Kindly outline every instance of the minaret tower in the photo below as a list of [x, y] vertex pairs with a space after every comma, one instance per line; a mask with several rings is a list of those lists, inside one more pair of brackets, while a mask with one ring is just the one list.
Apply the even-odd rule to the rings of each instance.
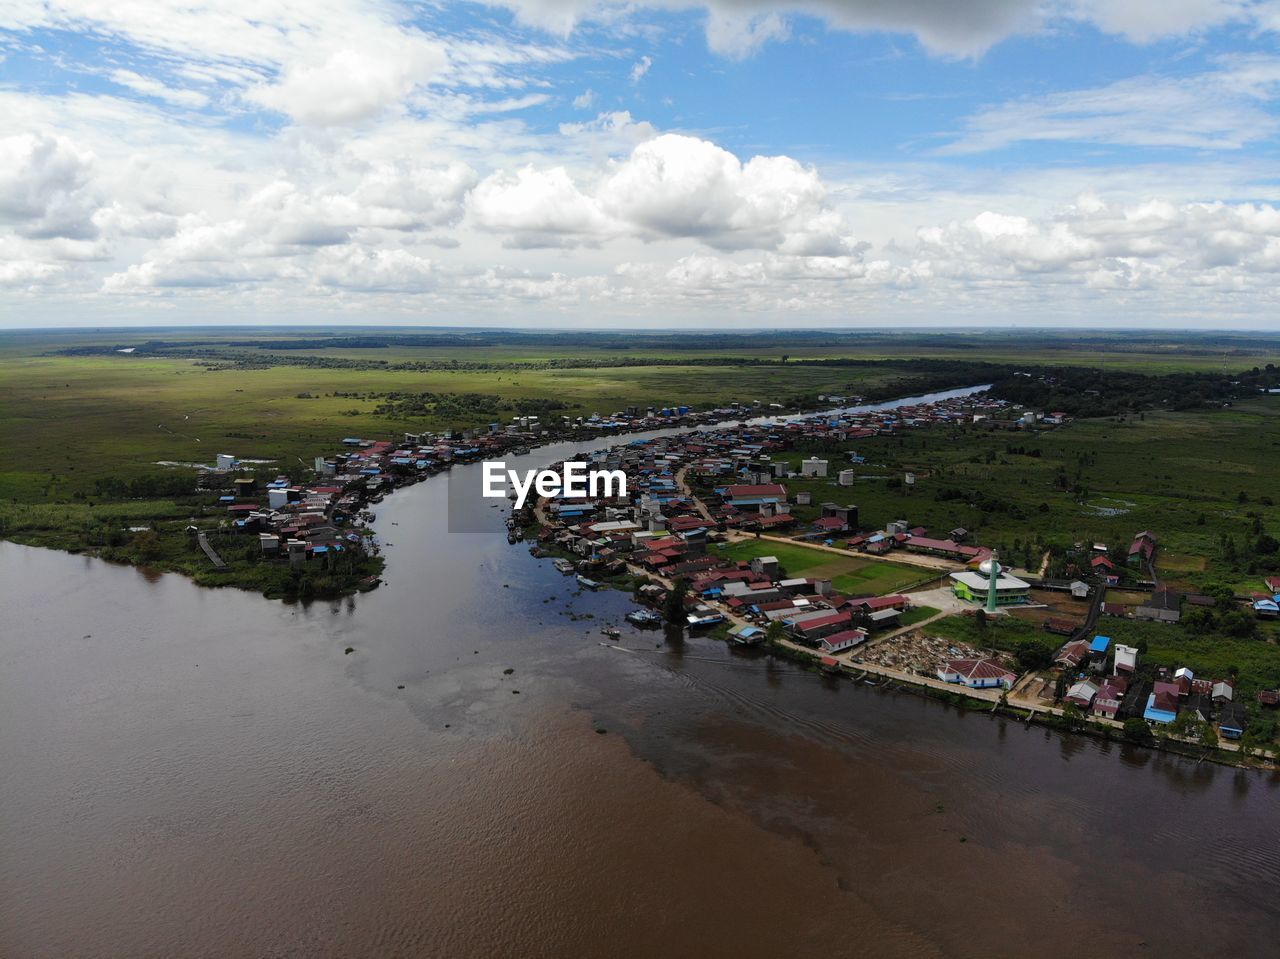
[[998, 608], [997, 595], [998, 580], [1001, 574], [1001, 568], [998, 562], [998, 555], [993, 551], [991, 558], [981, 566], [986, 567], [988, 578], [988, 594], [985, 609], [986, 613], [996, 613]]

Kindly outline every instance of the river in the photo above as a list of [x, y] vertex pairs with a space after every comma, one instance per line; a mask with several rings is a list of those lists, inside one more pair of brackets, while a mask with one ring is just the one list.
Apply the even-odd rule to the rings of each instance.
[[[1124, 956], [1199, 947], [1230, 956], [1273, 956], [1280, 919], [1280, 782], [1274, 777], [1046, 731], [904, 694], [830, 680], [699, 638], [673, 647], [621, 623], [629, 599], [612, 592], [575, 594], [573, 581], [505, 541], [497, 509], [489, 534], [447, 533], [450, 483], [479, 484], [472, 465], [395, 493], [377, 510], [388, 563], [385, 587], [346, 601], [292, 605], [73, 555], [0, 544], [0, 953], [5, 959], [99, 957], [885, 956]], [[569, 455], [584, 444], [560, 444], [511, 463], [524, 469]], [[621, 650], [601, 645], [602, 622], [622, 624]]]

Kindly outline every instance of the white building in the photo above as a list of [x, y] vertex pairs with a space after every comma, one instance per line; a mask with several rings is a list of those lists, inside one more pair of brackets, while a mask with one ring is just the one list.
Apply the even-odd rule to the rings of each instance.
[[1114, 668], [1117, 673], [1122, 672], [1132, 673], [1136, 671], [1138, 652], [1137, 648], [1117, 643], [1114, 650]]
[[800, 471], [802, 476], [825, 477], [828, 475], [828, 461], [823, 459], [812, 458], [803, 460], [802, 459]]
[[219, 453], [216, 458], [216, 469], [220, 471], [229, 471], [235, 469], [237, 461], [233, 454]]
[[1007, 690], [1011, 688], [1018, 677], [991, 659], [962, 659], [949, 661], [937, 670], [938, 678], [945, 682], [961, 684], [973, 688], [1002, 687]]

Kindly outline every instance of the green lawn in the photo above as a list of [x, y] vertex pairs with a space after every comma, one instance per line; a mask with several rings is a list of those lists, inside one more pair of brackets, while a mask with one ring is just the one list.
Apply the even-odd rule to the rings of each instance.
[[1008, 615], [986, 616], [985, 625], [974, 615], [961, 614], [945, 617], [923, 628], [929, 635], [966, 643], [977, 648], [992, 648], [1014, 653], [1024, 644], [1031, 644], [1054, 650], [1063, 643], [1063, 638], [1049, 633], [1036, 624]]
[[746, 561], [759, 556], [775, 556], [788, 577], [828, 578], [837, 592], [853, 596], [882, 595], [896, 592], [930, 577], [930, 570], [854, 555], [843, 555], [802, 545], [763, 540], [743, 540], [717, 552], [733, 561]]

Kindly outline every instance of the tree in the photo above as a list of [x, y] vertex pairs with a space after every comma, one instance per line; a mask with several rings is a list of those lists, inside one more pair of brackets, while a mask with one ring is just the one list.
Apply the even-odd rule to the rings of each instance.
[[1152, 738], [1150, 729], [1146, 721], [1139, 717], [1132, 717], [1124, 721], [1122, 735], [1126, 741], [1137, 744], [1149, 744]]
[[765, 639], [768, 644], [772, 645], [776, 644], [785, 638], [785, 628], [783, 624], [780, 620], [772, 620], [766, 629]]
[[145, 561], [157, 559], [162, 552], [159, 536], [154, 530], [147, 530], [138, 533], [133, 537], [132, 544], [138, 558]]
[[1247, 759], [1256, 751], [1258, 743], [1257, 738], [1252, 731], [1246, 731], [1241, 738], [1239, 744], [1239, 752], [1242, 758]]
[[1201, 721], [1199, 725], [1199, 740], [1201, 745], [1207, 748], [1217, 748], [1219, 744], [1217, 733], [1213, 726], [1213, 724], [1207, 721]]
[[1085, 717], [1080, 708], [1075, 703], [1068, 703], [1063, 709], [1062, 714], [1062, 718], [1067, 728], [1073, 731], [1077, 731], [1084, 728], [1086, 722]]
[[683, 623], [685, 619], [684, 600], [688, 592], [688, 583], [685, 578], [679, 577], [674, 582], [665, 599], [663, 613], [665, 619], [671, 623]]
[[1172, 735], [1181, 737], [1188, 734], [1195, 721], [1192, 712], [1180, 712], [1171, 723], [1167, 726], [1168, 732]]

